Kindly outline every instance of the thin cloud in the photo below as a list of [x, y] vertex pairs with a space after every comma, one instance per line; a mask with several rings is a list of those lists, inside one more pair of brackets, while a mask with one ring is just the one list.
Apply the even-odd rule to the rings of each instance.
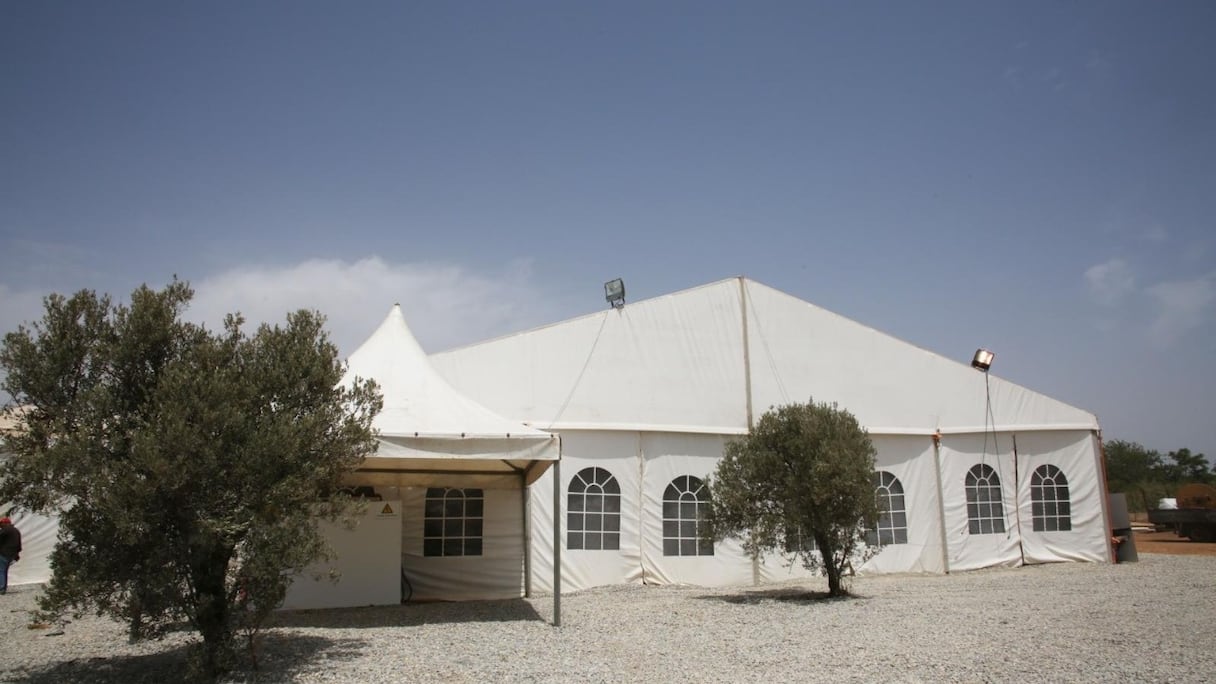
[[1084, 276], [1088, 290], [1093, 298], [1099, 303], [1105, 306], [1114, 306], [1118, 304], [1135, 291], [1135, 277], [1129, 265], [1122, 258], [1113, 258], [1103, 263], [1092, 266], [1085, 271]]
[[1006, 83], [1015, 88], [1019, 88], [1023, 85], [1024, 75], [1024, 71], [1020, 66], [1012, 65], [1006, 67], [1001, 77]]
[[47, 293], [36, 290], [18, 290], [4, 284], [0, 283], [0, 334], [15, 331], [19, 325], [31, 323], [42, 318], [43, 308], [43, 300]]
[[1170, 346], [1194, 330], [1213, 320], [1216, 301], [1216, 272], [1190, 280], [1163, 282], [1149, 287], [1146, 291], [1155, 301], [1158, 308], [1156, 318], [1148, 331], [1152, 340], [1160, 346]]
[[529, 261], [514, 262], [492, 273], [449, 264], [415, 263], [395, 264], [373, 257], [351, 262], [336, 260], [311, 260], [288, 266], [246, 266], [191, 282], [196, 294], [186, 317], [216, 327], [227, 313], [239, 311], [250, 324], [283, 322], [287, 312], [299, 309], [315, 309], [326, 315], [331, 338], [347, 356], [379, 325], [394, 303], [400, 303], [413, 332], [427, 351], [436, 351], [547, 322], [549, 314], [535, 305], [544, 298], [538, 296]]
[[1161, 243], [1166, 241], [1169, 236], [1168, 232], [1165, 227], [1159, 224], [1154, 224], [1147, 228], [1141, 236], [1143, 240], [1153, 243]]
[[[376, 256], [354, 261], [316, 259], [283, 266], [246, 265], [201, 278], [188, 278], [196, 293], [184, 317], [217, 330], [227, 313], [242, 313], [250, 329], [261, 323], [283, 323], [288, 312], [300, 309], [318, 310], [326, 316], [329, 335], [344, 356], [349, 355], [380, 323], [395, 303], [400, 303], [413, 332], [426, 351], [437, 351], [548, 323], [565, 315], [559, 298], [543, 294], [535, 283], [531, 262], [520, 260], [489, 270], [473, 270], [466, 266], [443, 263], [390, 263]], [[43, 300], [52, 289], [18, 289], [0, 282], [0, 334], [16, 330], [19, 325], [42, 319]], [[117, 302], [128, 303], [129, 291], [111, 292]]]

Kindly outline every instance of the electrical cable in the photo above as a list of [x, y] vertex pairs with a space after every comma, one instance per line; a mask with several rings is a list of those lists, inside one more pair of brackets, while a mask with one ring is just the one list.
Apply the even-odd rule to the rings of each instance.
[[[553, 427], [562, 416], [572, 399], [589, 365], [601, 337], [608, 318], [609, 312], [605, 312], [603, 316], [598, 330], [589, 350], [583, 365], [575, 379], [566, 398], [556, 414], [545, 429], [552, 429]], [[614, 309], [614, 311], [623, 311], [623, 309]]]
[[[986, 451], [989, 427], [992, 432], [993, 447], [1000, 493], [1000, 501], [1002, 508], [1002, 521], [1004, 525], [1007, 539], [1012, 536], [1013, 528], [1009, 520], [1009, 512], [1004, 491], [1004, 479], [994, 413], [992, 407], [989, 377], [989, 373], [985, 370], [985, 392], [986, 396], [984, 453], [986, 456]], [[980, 462], [984, 463], [984, 455]], [[1015, 488], [1018, 484], [1014, 482]]]
[[405, 604], [412, 598], [413, 590], [412, 585], [409, 581], [406, 573], [404, 567], [401, 567], [401, 592], [402, 596], [401, 600], [401, 604]]

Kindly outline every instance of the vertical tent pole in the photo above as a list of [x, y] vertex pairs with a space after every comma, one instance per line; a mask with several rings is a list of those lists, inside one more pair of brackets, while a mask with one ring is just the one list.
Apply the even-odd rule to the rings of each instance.
[[1011, 435], [1012, 449], [1012, 455], [1014, 467], [1014, 504], [1015, 520], [1018, 537], [1018, 546], [1022, 565], [1026, 565], [1025, 557], [1024, 540], [1022, 533], [1022, 523], [1020, 515], [1020, 507], [1019, 494], [1020, 490], [1019, 459], [1015, 433]]
[[[524, 596], [529, 599], [532, 595], [532, 562], [530, 504], [530, 489], [527, 483], [527, 478], [530, 468], [520, 472], [520, 486], [521, 506], [523, 518], [524, 586]], [[535, 467], [534, 461], [531, 467]]]
[[[749, 434], [754, 426], [754, 421], [750, 359], [747, 300], [746, 281], [742, 275], [738, 279], [740, 291], [741, 315], [741, 326], [745, 400], [745, 414], [746, 424]], [[758, 551], [752, 551], [751, 558], [753, 586], [759, 586], [761, 582], [760, 563]]]
[[1099, 502], [1106, 523], [1105, 544], [1107, 549], [1109, 561], [1117, 564], [1117, 550], [1113, 543], [1113, 522], [1109, 506], [1109, 499], [1107, 477], [1106, 460], [1103, 441], [1100, 430], [1091, 430], [1091, 434], [1096, 447], [1094, 454], [1097, 468], [1097, 473], [1100, 477]]
[[553, 570], [553, 624], [556, 628], [561, 625], [561, 535], [561, 472], [560, 468], [561, 458], [561, 442], [559, 436], [559, 458], [553, 464]]
[[942, 482], [941, 475], [941, 459], [940, 455], [941, 445], [941, 434], [939, 429], [933, 436], [935, 471], [935, 476], [938, 499], [939, 527], [943, 568], [946, 575], [950, 572], [948, 548], [947, 544], [946, 523]]
[[740, 275], [739, 280], [741, 303], [741, 324], [745, 399], [745, 414], [747, 427], [750, 432], [753, 426], [753, 413], [752, 380], [751, 376], [748, 321], [746, 285], [744, 278]]

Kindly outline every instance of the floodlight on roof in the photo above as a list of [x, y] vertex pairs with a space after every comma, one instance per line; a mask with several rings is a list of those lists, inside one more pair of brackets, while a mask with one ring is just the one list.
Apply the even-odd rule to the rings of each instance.
[[605, 298], [611, 307], [616, 308], [620, 308], [624, 306], [625, 302], [625, 287], [622, 278], [617, 278], [604, 283]]
[[983, 372], [987, 373], [994, 359], [994, 353], [986, 349], [981, 348], [976, 351], [971, 363], [972, 367]]

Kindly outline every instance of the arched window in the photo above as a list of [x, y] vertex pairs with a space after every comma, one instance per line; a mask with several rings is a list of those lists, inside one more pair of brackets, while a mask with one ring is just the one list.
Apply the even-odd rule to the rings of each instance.
[[572, 550], [618, 550], [620, 542], [620, 519], [621, 503], [620, 488], [617, 481], [607, 470], [598, 467], [584, 468], [571, 479], [568, 490], [567, 509], [567, 549]]
[[424, 513], [424, 537], [423, 556], [482, 556], [483, 515], [484, 511], [484, 494], [482, 489], [458, 489], [438, 487], [427, 489]]
[[663, 502], [663, 551], [665, 556], [681, 556], [714, 555], [713, 541], [701, 538], [703, 528], [702, 521], [706, 515], [709, 504], [709, 492], [701, 479], [690, 476], [681, 476], [672, 481], [665, 490]]
[[1005, 523], [1001, 485], [999, 477], [993, 468], [985, 464], [979, 464], [972, 467], [967, 473], [965, 486], [970, 534], [996, 534], [1005, 532]]
[[1033, 523], [1033, 531], [1071, 531], [1070, 497], [1067, 480], [1063, 472], [1056, 466], [1048, 464], [1039, 467], [1032, 473], [1031, 488]]
[[903, 487], [898, 478], [886, 471], [877, 471], [873, 476], [876, 497], [881, 511], [876, 527], [867, 531], [866, 544], [882, 546], [907, 543], [907, 520]]

